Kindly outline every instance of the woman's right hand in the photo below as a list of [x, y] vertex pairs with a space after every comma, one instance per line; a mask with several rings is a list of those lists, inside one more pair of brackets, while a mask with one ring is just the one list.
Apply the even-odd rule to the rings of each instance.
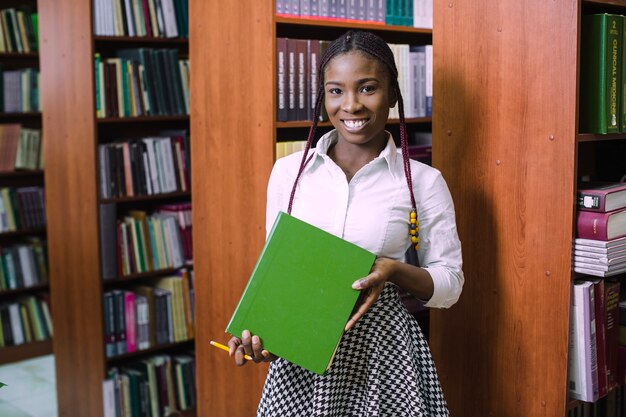
[[245, 359], [244, 354], [252, 357], [255, 363], [274, 361], [277, 357], [266, 350], [263, 349], [261, 339], [256, 335], [252, 336], [248, 330], [243, 330], [241, 338], [233, 337], [228, 341], [229, 353], [230, 357], [234, 356], [236, 365], [241, 367], [249, 361]]

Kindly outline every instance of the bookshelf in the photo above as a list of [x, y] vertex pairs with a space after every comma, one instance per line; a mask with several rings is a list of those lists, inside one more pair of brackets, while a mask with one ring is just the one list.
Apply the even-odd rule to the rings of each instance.
[[[197, 375], [211, 375], [198, 380], [198, 415], [250, 416], [255, 413], [267, 369], [266, 365], [235, 367], [231, 360], [209, 345], [209, 340], [227, 341], [224, 329], [240, 297], [265, 240], [265, 209], [267, 181], [274, 161], [276, 140], [306, 139], [308, 122], [276, 122], [276, 83], [276, 37], [331, 40], [351, 28], [372, 30], [394, 43], [427, 44], [432, 40], [432, 31], [402, 27], [281, 17], [274, 17], [274, 1], [241, 1], [230, 3], [228, 8], [216, 8], [206, 1], [190, 0], [190, 56], [195, 68], [202, 68], [205, 75], [192, 77], [192, 106], [191, 129], [194, 133], [192, 152], [194, 211], [194, 239], [203, 243], [195, 248], [194, 266], [197, 275], [210, 278], [196, 282], [197, 312], [196, 350], [202, 353], [197, 356]], [[410, 129], [430, 131], [431, 118], [411, 120]], [[234, 396], [233, 387], [246, 386]]]
[[497, 10], [486, 5], [435, 1], [435, 28], [433, 42], [437, 45], [434, 66], [436, 76], [434, 87], [433, 163], [442, 170], [457, 205], [457, 219], [464, 253], [466, 284], [460, 301], [451, 311], [431, 312], [431, 325], [438, 329], [429, 340], [452, 414], [459, 416], [490, 415], [538, 415], [563, 416], [575, 402], [569, 401], [567, 381], [570, 298], [572, 287], [571, 243], [574, 236], [576, 178], [598, 159], [594, 152], [609, 148], [613, 154], [626, 138], [625, 134], [594, 135], [578, 133], [581, 16], [588, 13], [609, 12], [626, 13], [626, 2], [566, 0], [546, 3], [538, 0], [526, 2], [500, 1]]
[[[182, 130], [189, 131], [190, 117], [183, 114], [116, 117], [97, 117], [97, 103], [94, 54], [99, 53], [103, 59], [114, 57], [119, 50], [133, 48], [178, 49], [181, 56], [188, 56], [189, 39], [173, 39], [95, 35], [95, 1], [62, 1], [41, 3], [40, 11], [42, 48], [41, 55], [42, 78], [49, 86], [42, 94], [43, 107], [51, 111], [45, 114], [43, 123], [45, 134], [52, 139], [45, 151], [50, 165], [46, 166], [46, 176], [49, 225], [48, 236], [52, 246], [50, 269], [54, 285], [51, 292], [52, 305], [57, 305], [55, 322], [59, 337], [54, 342], [59, 416], [81, 415], [98, 417], [104, 415], [103, 383], [110, 371], [161, 354], [186, 354], [195, 348], [193, 338], [171, 343], [162, 343], [140, 350], [106, 356], [105, 343], [107, 319], [103, 299], [110, 290], [133, 290], [136, 285], [155, 286], [160, 278], [171, 276], [181, 269], [171, 267], [119, 275], [104, 281], [102, 265], [106, 263], [101, 257], [104, 236], [111, 232], [111, 228], [100, 228], [99, 221], [104, 205], [114, 205], [114, 223], [131, 210], [153, 211], [158, 206], [191, 201], [191, 193], [178, 190], [159, 194], [136, 194], [105, 198], [102, 191], [99, 146], [125, 141], [165, 135], [163, 131]], [[194, 408], [173, 414], [188, 417], [196, 416]], [[187, 261], [182, 267], [193, 269], [193, 263]]]
[[[50, 288], [48, 279], [38, 272], [36, 282], [27, 282], [22, 263], [19, 272], [11, 273], [12, 278], [5, 274], [1, 277], [3, 281], [0, 287], [0, 309], [5, 313], [8, 306], [21, 305], [27, 297], [37, 297], [41, 294], [47, 294]], [[24, 49], [34, 47], [34, 32], [28, 31], [33, 36], [28, 43], [18, 51], [15, 37], [10, 41], [11, 45], [7, 44], [6, 35], [17, 36], [16, 32], [6, 29], [3, 35], [3, 47], [0, 53], [0, 67], [3, 72], [30, 69], [39, 70], [39, 54], [36, 47], [28, 52]], [[26, 224], [19, 225], [15, 228], [5, 229], [6, 225], [0, 228], [0, 244], [3, 267], [20, 262], [20, 256], [14, 257], [19, 252], [8, 253], [18, 246], [25, 244], [29, 239], [36, 238], [45, 245], [46, 235], [45, 221], [44, 224], [33, 227]], [[16, 167], [17, 159], [15, 149], [10, 153], [11, 163], [0, 170], [0, 188], [16, 190], [28, 187], [44, 187], [44, 172], [39, 165], [27, 168]], [[16, 344], [14, 339], [9, 343], [5, 332], [4, 340], [6, 344], [0, 348], [0, 364], [6, 364], [52, 353], [52, 342], [48, 334], [44, 340], [23, 340]], [[4, 146], [0, 146], [0, 153], [5, 161], [9, 154], [8, 141], [17, 140], [9, 138], [4, 130], [4, 126], [19, 124], [20, 130], [27, 129], [41, 130], [42, 116], [41, 112], [23, 108], [5, 112], [4, 88], [1, 92], [3, 104], [0, 114], [0, 125], [4, 131], [2, 139]], [[0, 9], [5, 16], [14, 17], [25, 24], [31, 13], [37, 13], [37, 0], [0, 0]], [[29, 326], [32, 332], [35, 325], [30, 311], [27, 317], [31, 324], [25, 323], [24, 318], [19, 319], [22, 335], [26, 335], [25, 326]], [[22, 222], [26, 221], [20, 213], [24, 210], [18, 208], [18, 201], [13, 201], [11, 205], [16, 217], [20, 217]], [[3, 322], [10, 316], [3, 316]], [[18, 11], [25, 14], [17, 16]], [[25, 37], [20, 36], [20, 39], [26, 41]], [[26, 27], [23, 35], [26, 36]], [[8, 260], [11, 256], [13, 261]], [[11, 8], [11, 13], [7, 12]]]

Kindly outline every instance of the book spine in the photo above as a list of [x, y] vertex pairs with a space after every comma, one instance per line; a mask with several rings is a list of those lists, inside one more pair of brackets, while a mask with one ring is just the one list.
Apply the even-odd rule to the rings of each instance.
[[605, 301], [605, 289], [603, 279], [594, 281], [594, 309], [596, 329], [596, 339], [597, 369], [598, 391], [598, 397], [602, 398], [606, 396], [608, 392], [607, 365], [606, 362], [606, 348]]
[[599, 240], [605, 241], [608, 240], [607, 235], [608, 216], [599, 216], [592, 212], [578, 211], [577, 216], [577, 237], [581, 238]]
[[588, 211], [605, 212], [606, 194], [601, 194], [590, 191], [577, 192], [577, 208]]
[[606, 320], [605, 324], [606, 330], [606, 351], [607, 379], [608, 391], [618, 386], [618, 377], [619, 361], [618, 357], [619, 319], [619, 305], [620, 281], [607, 281], [605, 283], [605, 316]]
[[277, 64], [276, 68], [277, 72], [277, 121], [288, 121], [287, 92], [287, 38], [277, 38], [277, 48], [276, 52], [277, 56]]

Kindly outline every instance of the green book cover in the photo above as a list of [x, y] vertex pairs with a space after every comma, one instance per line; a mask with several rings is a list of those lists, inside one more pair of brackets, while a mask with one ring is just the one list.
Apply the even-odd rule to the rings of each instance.
[[368, 275], [376, 258], [375, 254], [280, 211], [241, 299], [226, 329], [231, 334], [239, 336], [246, 329], [260, 337], [266, 350], [304, 368], [321, 375], [329, 368], [347, 322], [359, 296], [359, 292], [351, 288], [352, 282]]
[[621, 47], [622, 37], [622, 16], [607, 14], [583, 15], [581, 42], [580, 73], [579, 132], [584, 133], [614, 133], [620, 131], [621, 121], [620, 102], [622, 55]]

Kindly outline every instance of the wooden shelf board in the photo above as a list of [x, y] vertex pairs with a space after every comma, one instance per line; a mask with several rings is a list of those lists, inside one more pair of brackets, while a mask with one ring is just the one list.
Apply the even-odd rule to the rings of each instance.
[[0, 172], [0, 179], [5, 178], [11, 178], [32, 177], [43, 177], [44, 171], [42, 170], [15, 170], [17, 171]]
[[576, 142], [591, 142], [611, 140], [622, 140], [626, 139], [626, 133], [620, 133], [600, 134], [582, 133], [576, 135]]
[[0, 233], [0, 239], [12, 239], [17, 237], [21, 237], [33, 235], [42, 235], [46, 233], [46, 228], [37, 228], [35, 229], [30, 229], [20, 230], [8, 232], [4, 232]]
[[120, 117], [96, 118], [97, 124], [112, 124], [119, 123], [117, 124], [125, 123], [152, 122], [187, 121], [189, 121], [189, 115], [169, 115], [165, 116], [149, 116], [127, 117]]
[[126, 43], [135, 43], [144, 45], [149, 44], [185, 45], [188, 45], [189, 41], [189, 38], [162, 38], [158, 37], [136, 36], [94, 36], [94, 41], [97, 43], [109, 43], [113, 44]]
[[40, 118], [41, 116], [41, 112], [13, 112], [9, 113], [5, 112], [0, 112], [0, 121], [3, 121], [17, 119], [23, 119]]
[[275, 19], [276, 24], [285, 25], [296, 25], [322, 27], [331, 27], [361, 30], [366, 30], [386, 32], [421, 34], [432, 34], [432, 29], [417, 28], [405, 26], [398, 26], [372, 23], [360, 21], [344, 20], [338, 20], [319, 18], [302, 18], [292, 17], [276, 16]]
[[39, 342], [35, 342], [14, 346], [0, 348], [0, 365], [8, 364], [41, 356], [50, 354], [53, 352], [51, 339]]
[[16, 52], [3, 52], [1, 53], [0, 54], [0, 60], [27, 59], [38, 59], [39, 55], [37, 52], [20, 53]]
[[173, 193], [164, 193], [160, 194], [148, 195], [126, 197], [122, 197], [106, 199], [100, 199], [100, 204], [111, 203], [132, 203], [146, 201], [153, 201], [164, 200], [174, 198], [191, 198], [191, 192], [175, 192]]
[[148, 349], [140, 350], [134, 352], [116, 356], [112, 357], [106, 359], [108, 364], [110, 365], [134, 359], [140, 357], [147, 356], [152, 354], [161, 353], [167, 350], [178, 348], [189, 348], [193, 346], [196, 341], [192, 338], [187, 340], [178, 342], [165, 344], [152, 347]]
[[166, 276], [174, 274], [183, 268], [193, 268], [193, 263], [188, 264], [186, 262], [182, 267], [178, 268], [173, 268], [161, 269], [142, 273], [138, 273], [119, 277], [118, 278], [103, 280], [103, 285], [107, 287], [112, 286], [123, 284], [130, 282], [134, 282], [142, 279], [146, 279], [159, 277]]
[[9, 297], [43, 291], [47, 291], [49, 288], [49, 283], [43, 283], [45, 284], [40, 284], [33, 286], [22, 288], [6, 290], [0, 290], [0, 299]]

